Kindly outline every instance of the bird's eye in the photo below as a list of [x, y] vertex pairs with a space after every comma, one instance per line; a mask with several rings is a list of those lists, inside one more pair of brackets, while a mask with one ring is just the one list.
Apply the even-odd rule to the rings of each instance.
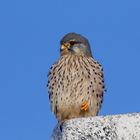
[[71, 41], [69, 42], [72, 47], [75, 43], [75, 41]]

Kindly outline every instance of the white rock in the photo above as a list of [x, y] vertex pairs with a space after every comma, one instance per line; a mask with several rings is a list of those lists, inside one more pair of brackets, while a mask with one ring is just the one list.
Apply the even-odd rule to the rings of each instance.
[[72, 119], [64, 122], [60, 124], [61, 123], [58, 124], [54, 130], [51, 140], [140, 140], [140, 113], [134, 113], [132, 114], [116, 115], [92, 117], [86, 118], [82, 118]]

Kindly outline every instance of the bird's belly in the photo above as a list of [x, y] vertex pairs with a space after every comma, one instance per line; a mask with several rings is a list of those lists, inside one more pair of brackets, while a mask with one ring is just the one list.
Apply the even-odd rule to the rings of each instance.
[[[92, 116], [96, 115], [95, 109], [93, 107], [93, 98], [94, 98], [91, 93], [91, 92], [90, 88], [89, 90], [90, 80], [85, 77], [84, 78], [84, 74], [83, 76], [76, 76], [70, 81], [65, 81], [66, 85], [67, 86], [64, 86], [62, 91], [64, 91], [58, 97], [58, 109], [59, 111], [58, 118], [65, 119], [74, 118], [81, 117], [79, 116], [83, 117], [87, 115], [91, 116], [92, 113]], [[85, 113], [81, 112], [81, 105], [86, 101], [88, 101], [89, 106], [89, 110], [84, 112]]]

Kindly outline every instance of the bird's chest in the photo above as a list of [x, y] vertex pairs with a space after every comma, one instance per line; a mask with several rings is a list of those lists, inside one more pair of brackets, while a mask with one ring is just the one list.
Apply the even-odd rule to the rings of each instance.
[[76, 95], [82, 93], [83, 93], [84, 88], [87, 88], [88, 82], [90, 81], [91, 77], [89, 75], [88, 68], [85, 68], [81, 66], [77, 61], [77, 63], [73, 61], [73, 62], [64, 66], [61, 70], [61, 72], [59, 72], [59, 77], [57, 83], [58, 84], [57, 87], [59, 88], [60, 92], [64, 93], [64, 95], [74, 97], [78, 96]]

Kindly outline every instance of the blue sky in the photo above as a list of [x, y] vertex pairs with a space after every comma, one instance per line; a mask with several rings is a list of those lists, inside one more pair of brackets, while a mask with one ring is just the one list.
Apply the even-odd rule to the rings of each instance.
[[1, 0], [0, 3], [0, 140], [40, 140], [47, 140], [49, 139], [56, 124], [56, 120], [50, 109], [46, 85], [47, 81], [47, 74], [50, 67], [59, 57], [59, 40], [67, 33], [73, 31], [82, 34], [88, 38], [91, 46], [94, 57], [103, 65], [105, 73], [105, 79], [107, 91], [104, 97], [104, 101], [100, 115], [119, 114], [133, 112], [140, 112], [140, 41], [140, 0], [103, 0], [88, 0], [84, 1], [80, 0], [61, 0], [57, 1], [51, 0], [11, 0]]

